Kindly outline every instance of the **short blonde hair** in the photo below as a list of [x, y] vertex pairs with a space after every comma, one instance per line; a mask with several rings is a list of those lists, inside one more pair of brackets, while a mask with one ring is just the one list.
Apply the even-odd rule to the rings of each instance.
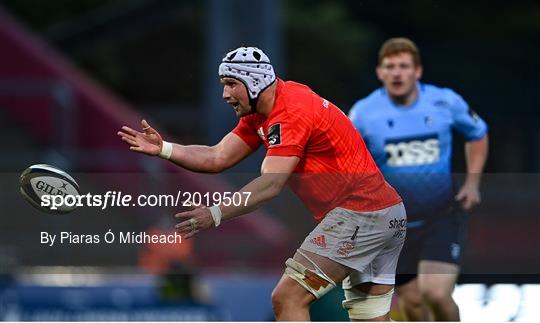
[[381, 64], [384, 58], [402, 53], [408, 53], [412, 55], [413, 61], [416, 66], [421, 66], [421, 62], [420, 53], [415, 43], [411, 40], [403, 37], [398, 38], [391, 38], [384, 42], [379, 51], [378, 58], [378, 65], [382, 65]]

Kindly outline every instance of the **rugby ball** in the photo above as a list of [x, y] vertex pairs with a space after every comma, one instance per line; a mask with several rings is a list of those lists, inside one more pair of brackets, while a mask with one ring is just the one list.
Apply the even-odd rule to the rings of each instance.
[[80, 194], [80, 190], [76, 181], [68, 174], [62, 170], [53, 166], [45, 164], [37, 164], [29, 167], [21, 173], [19, 182], [20, 186], [20, 191], [22, 195], [31, 205], [44, 212], [58, 214], [71, 212], [77, 207], [76, 198]]

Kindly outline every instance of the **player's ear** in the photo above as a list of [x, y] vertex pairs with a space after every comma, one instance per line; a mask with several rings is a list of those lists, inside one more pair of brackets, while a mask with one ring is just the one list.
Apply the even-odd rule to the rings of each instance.
[[382, 67], [379, 65], [377, 65], [375, 69], [376, 74], [378, 78], [382, 83], [383, 80], [383, 74], [382, 74], [383, 72]]
[[423, 67], [420, 65], [415, 68], [415, 76], [418, 81], [422, 76], [423, 72]]

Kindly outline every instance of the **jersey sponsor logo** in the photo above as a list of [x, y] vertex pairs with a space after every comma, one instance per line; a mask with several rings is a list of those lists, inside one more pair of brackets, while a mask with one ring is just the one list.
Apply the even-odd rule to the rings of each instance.
[[281, 144], [281, 124], [279, 123], [277, 124], [271, 125], [268, 130], [268, 134], [267, 136], [269, 145], [271, 146], [273, 145], [277, 145]]
[[326, 248], [327, 247], [325, 237], [324, 235], [320, 235], [320, 236], [315, 237], [310, 240], [311, 243], [316, 245], [322, 248]]
[[440, 156], [440, 143], [437, 134], [433, 134], [415, 138], [407, 137], [409, 138], [391, 139], [386, 141], [385, 144], [384, 149], [387, 155], [387, 164], [394, 167], [409, 166], [414, 166], [431, 164], [439, 162]]

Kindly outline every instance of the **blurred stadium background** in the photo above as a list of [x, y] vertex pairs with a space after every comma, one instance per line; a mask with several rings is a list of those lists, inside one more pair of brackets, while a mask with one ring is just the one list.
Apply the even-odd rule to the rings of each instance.
[[[3, 144], [0, 165], [2, 182], [0, 232], [0, 320], [272, 320], [270, 293], [282, 270], [283, 264], [313, 225], [309, 215], [288, 191], [257, 213], [169, 249], [154, 245], [124, 247], [62, 246], [53, 249], [39, 244], [39, 231], [101, 232], [108, 229], [170, 232], [175, 208], [112, 209], [96, 215], [94, 210], [77, 210], [72, 216], [50, 217], [32, 209], [17, 195], [18, 174], [29, 165], [42, 162], [59, 166], [75, 175], [84, 192], [119, 190], [142, 193], [170, 191], [227, 191], [257, 175], [262, 151], [220, 177], [189, 174], [161, 161], [130, 153], [115, 134], [123, 124], [136, 127], [143, 116], [162, 131], [170, 141], [213, 144], [236, 124], [235, 116], [221, 101], [221, 91], [217, 76], [218, 61], [226, 51], [244, 44], [265, 48], [282, 78], [304, 82], [347, 112], [353, 103], [379, 85], [373, 72], [378, 48], [387, 37], [406, 36], [416, 41], [422, 52], [425, 71], [424, 81], [456, 89], [489, 124], [491, 147], [483, 187], [483, 204], [471, 215], [463, 273], [455, 293], [464, 319], [526, 321], [538, 316], [536, 306], [540, 301], [540, 175], [540, 4], [536, 1], [432, 1], [428, 0], [386, 1], [228, 0], [182, 1], [120, 0], [0, 0], [0, 134]], [[313, 311], [314, 320], [346, 320], [338, 301], [340, 295], [337, 290]], [[456, 178], [464, 169], [461, 141], [456, 140]]]

